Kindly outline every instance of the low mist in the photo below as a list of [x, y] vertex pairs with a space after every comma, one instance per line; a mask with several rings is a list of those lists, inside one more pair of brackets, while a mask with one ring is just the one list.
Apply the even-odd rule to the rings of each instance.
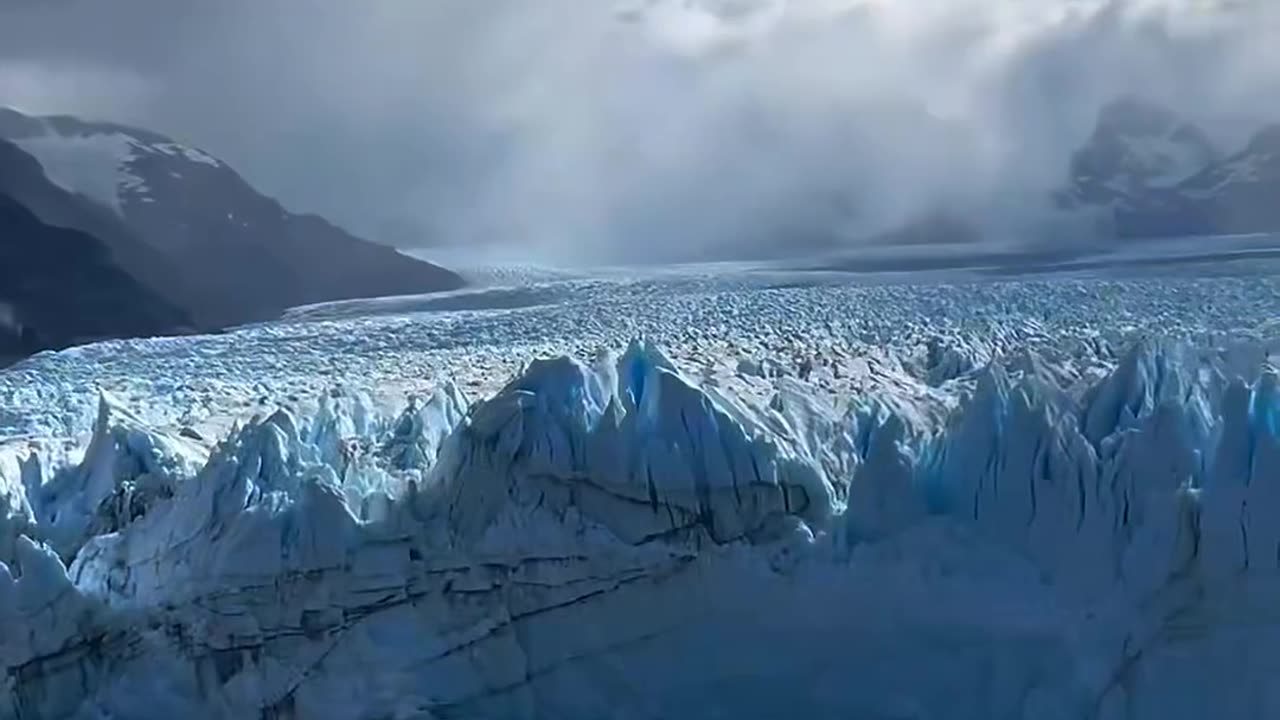
[[382, 0], [371, 4], [323, 0], [229, 0], [213, 3], [130, 0], [9, 0], [0, 5], [0, 101], [36, 113], [69, 113], [141, 124], [213, 151], [294, 209], [319, 212], [367, 236], [404, 247], [500, 247], [559, 262], [785, 255], [800, 237], [813, 246], [851, 246], [925, 215], [952, 214], [975, 219], [990, 242], [1033, 242], [1061, 231], [1046, 196], [1066, 180], [1069, 156], [1089, 135], [1102, 104], [1134, 92], [1184, 114], [1229, 148], [1265, 122], [1280, 120], [1280, 4], [1266, 0], [636, 0], [615, 4], [585, 0]]

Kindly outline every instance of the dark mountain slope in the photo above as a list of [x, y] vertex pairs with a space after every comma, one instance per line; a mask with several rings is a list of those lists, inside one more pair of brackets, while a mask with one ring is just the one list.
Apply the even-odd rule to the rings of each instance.
[[41, 350], [62, 348], [98, 339], [126, 336], [146, 336], [176, 332], [190, 323], [185, 313], [142, 284], [117, 264], [110, 249], [98, 239], [79, 231], [47, 225], [10, 196], [0, 193], [0, 357], [18, 357]]
[[204, 326], [219, 326], [272, 318], [288, 307], [321, 301], [456, 289], [464, 285], [460, 277], [448, 270], [398, 253], [394, 249], [360, 239], [316, 216], [295, 214], [256, 190], [230, 166], [207, 153], [153, 132], [111, 123], [86, 122], [72, 117], [32, 117], [0, 108], [0, 134], [37, 159], [51, 181], [80, 202], [95, 205], [94, 209], [66, 208], [60, 200], [24, 198], [43, 220], [85, 230], [106, 240], [125, 266], [189, 312]]

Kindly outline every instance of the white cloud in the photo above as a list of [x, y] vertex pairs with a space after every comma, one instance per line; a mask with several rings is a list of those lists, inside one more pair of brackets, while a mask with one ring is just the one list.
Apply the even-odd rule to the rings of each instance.
[[146, 79], [138, 74], [120, 70], [58, 62], [46, 62], [26, 60], [0, 61], [0, 103], [28, 113], [51, 114], [73, 111], [95, 117], [114, 118], [128, 113], [128, 109], [138, 107], [145, 103], [152, 88]]
[[[374, 230], [387, 216], [412, 220], [439, 237], [464, 242], [493, 239], [535, 244], [568, 257], [644, 248], [660, 251], [739, 242], [800, 224], [882, 225], [937, 205], [971, 204], [997, 211], [1027, 207], [1064, 174], [1067, 154], [1087, 136], [1099, 105], [1121, 93], [1139, 91], [1191, 115], [1229, 143], [1267, 119], [1280, 119], [1280, 64], [1274, 62], [1280, 3], [1264, 0], [641, 0], [618, 6], [593, 0], [381, 1], [375, 6], [321, 0], [232, 0], [198, 5], [122, 0], [107, 6], [84, 0], [76, 9], [19, 22], [0, 17], [0, 101], [95, 115], [114, 112], [215, 150], [294, 206], [320, 210], [359, 229]], [[109, 19], [116, 33], [99, 32]]]

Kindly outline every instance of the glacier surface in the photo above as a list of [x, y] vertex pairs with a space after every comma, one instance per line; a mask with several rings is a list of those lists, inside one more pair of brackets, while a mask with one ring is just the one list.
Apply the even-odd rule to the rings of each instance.
[[0, 374], [0, 656], [7, 670], [0, 717], [30, 718], [1036, 718], [1263, 718], [1280, 716], [1280, 616], [1280, 378], [1273, 366], [1279, 289], [1270, 278], [1054, 281], [920, 286], [807, 284], [683, 275], [635, 281], [580, 279], [464, 300], [427, 298], [306, 309], [290, 320], [203, 338], [117, 342], [40, 356]]

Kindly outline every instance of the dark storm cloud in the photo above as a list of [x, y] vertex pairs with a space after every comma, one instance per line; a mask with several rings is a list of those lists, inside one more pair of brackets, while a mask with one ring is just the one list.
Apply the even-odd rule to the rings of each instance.
[[622, 6], [593, 0], [218, 0], [0, 0], [0, 100], [39, 112], [74, 112], [144, 124], [210, 148], [296, 208], [320, 210], [362, 231], [411, 242], [423, 235], [456, 242], [508, 241], [568, 256], [746, 242], [816, 225], [855, 235], [936, 206], [968, 206], [1009, 222], [1011, 233], [1039, 220], [1037, 198], [1062, 175], [1067, 153], [1086, 136], [1099, 104], [1120, 93], [1138, 91], [1172, 104], [1226, 136], [1280, 114], [1280, 64], [1271, 48], [1280, 32], [1277, 3], [1158, 0], [635, 0]]
[[349, 3], [324, 0], [183, 2], [163, 0], [66, 0], [16, 5], [8, 0], [0, 16], [0, 99], [35, 112], [71, 112], [147, 125], [216, 151], [269, 190], [302, 207], [329, 210], [340, 218], [367, 225], [384, 205], [392, 215], [410, 194], [425, 193], [428, 203], [450, 188], [443, 180], [480, 162], [484, 146], [463, 104], [476, 107], [464, 86], [466, 69], [459, 64], [479, 14], [462, 6], [422, 11], [419, 2]]

